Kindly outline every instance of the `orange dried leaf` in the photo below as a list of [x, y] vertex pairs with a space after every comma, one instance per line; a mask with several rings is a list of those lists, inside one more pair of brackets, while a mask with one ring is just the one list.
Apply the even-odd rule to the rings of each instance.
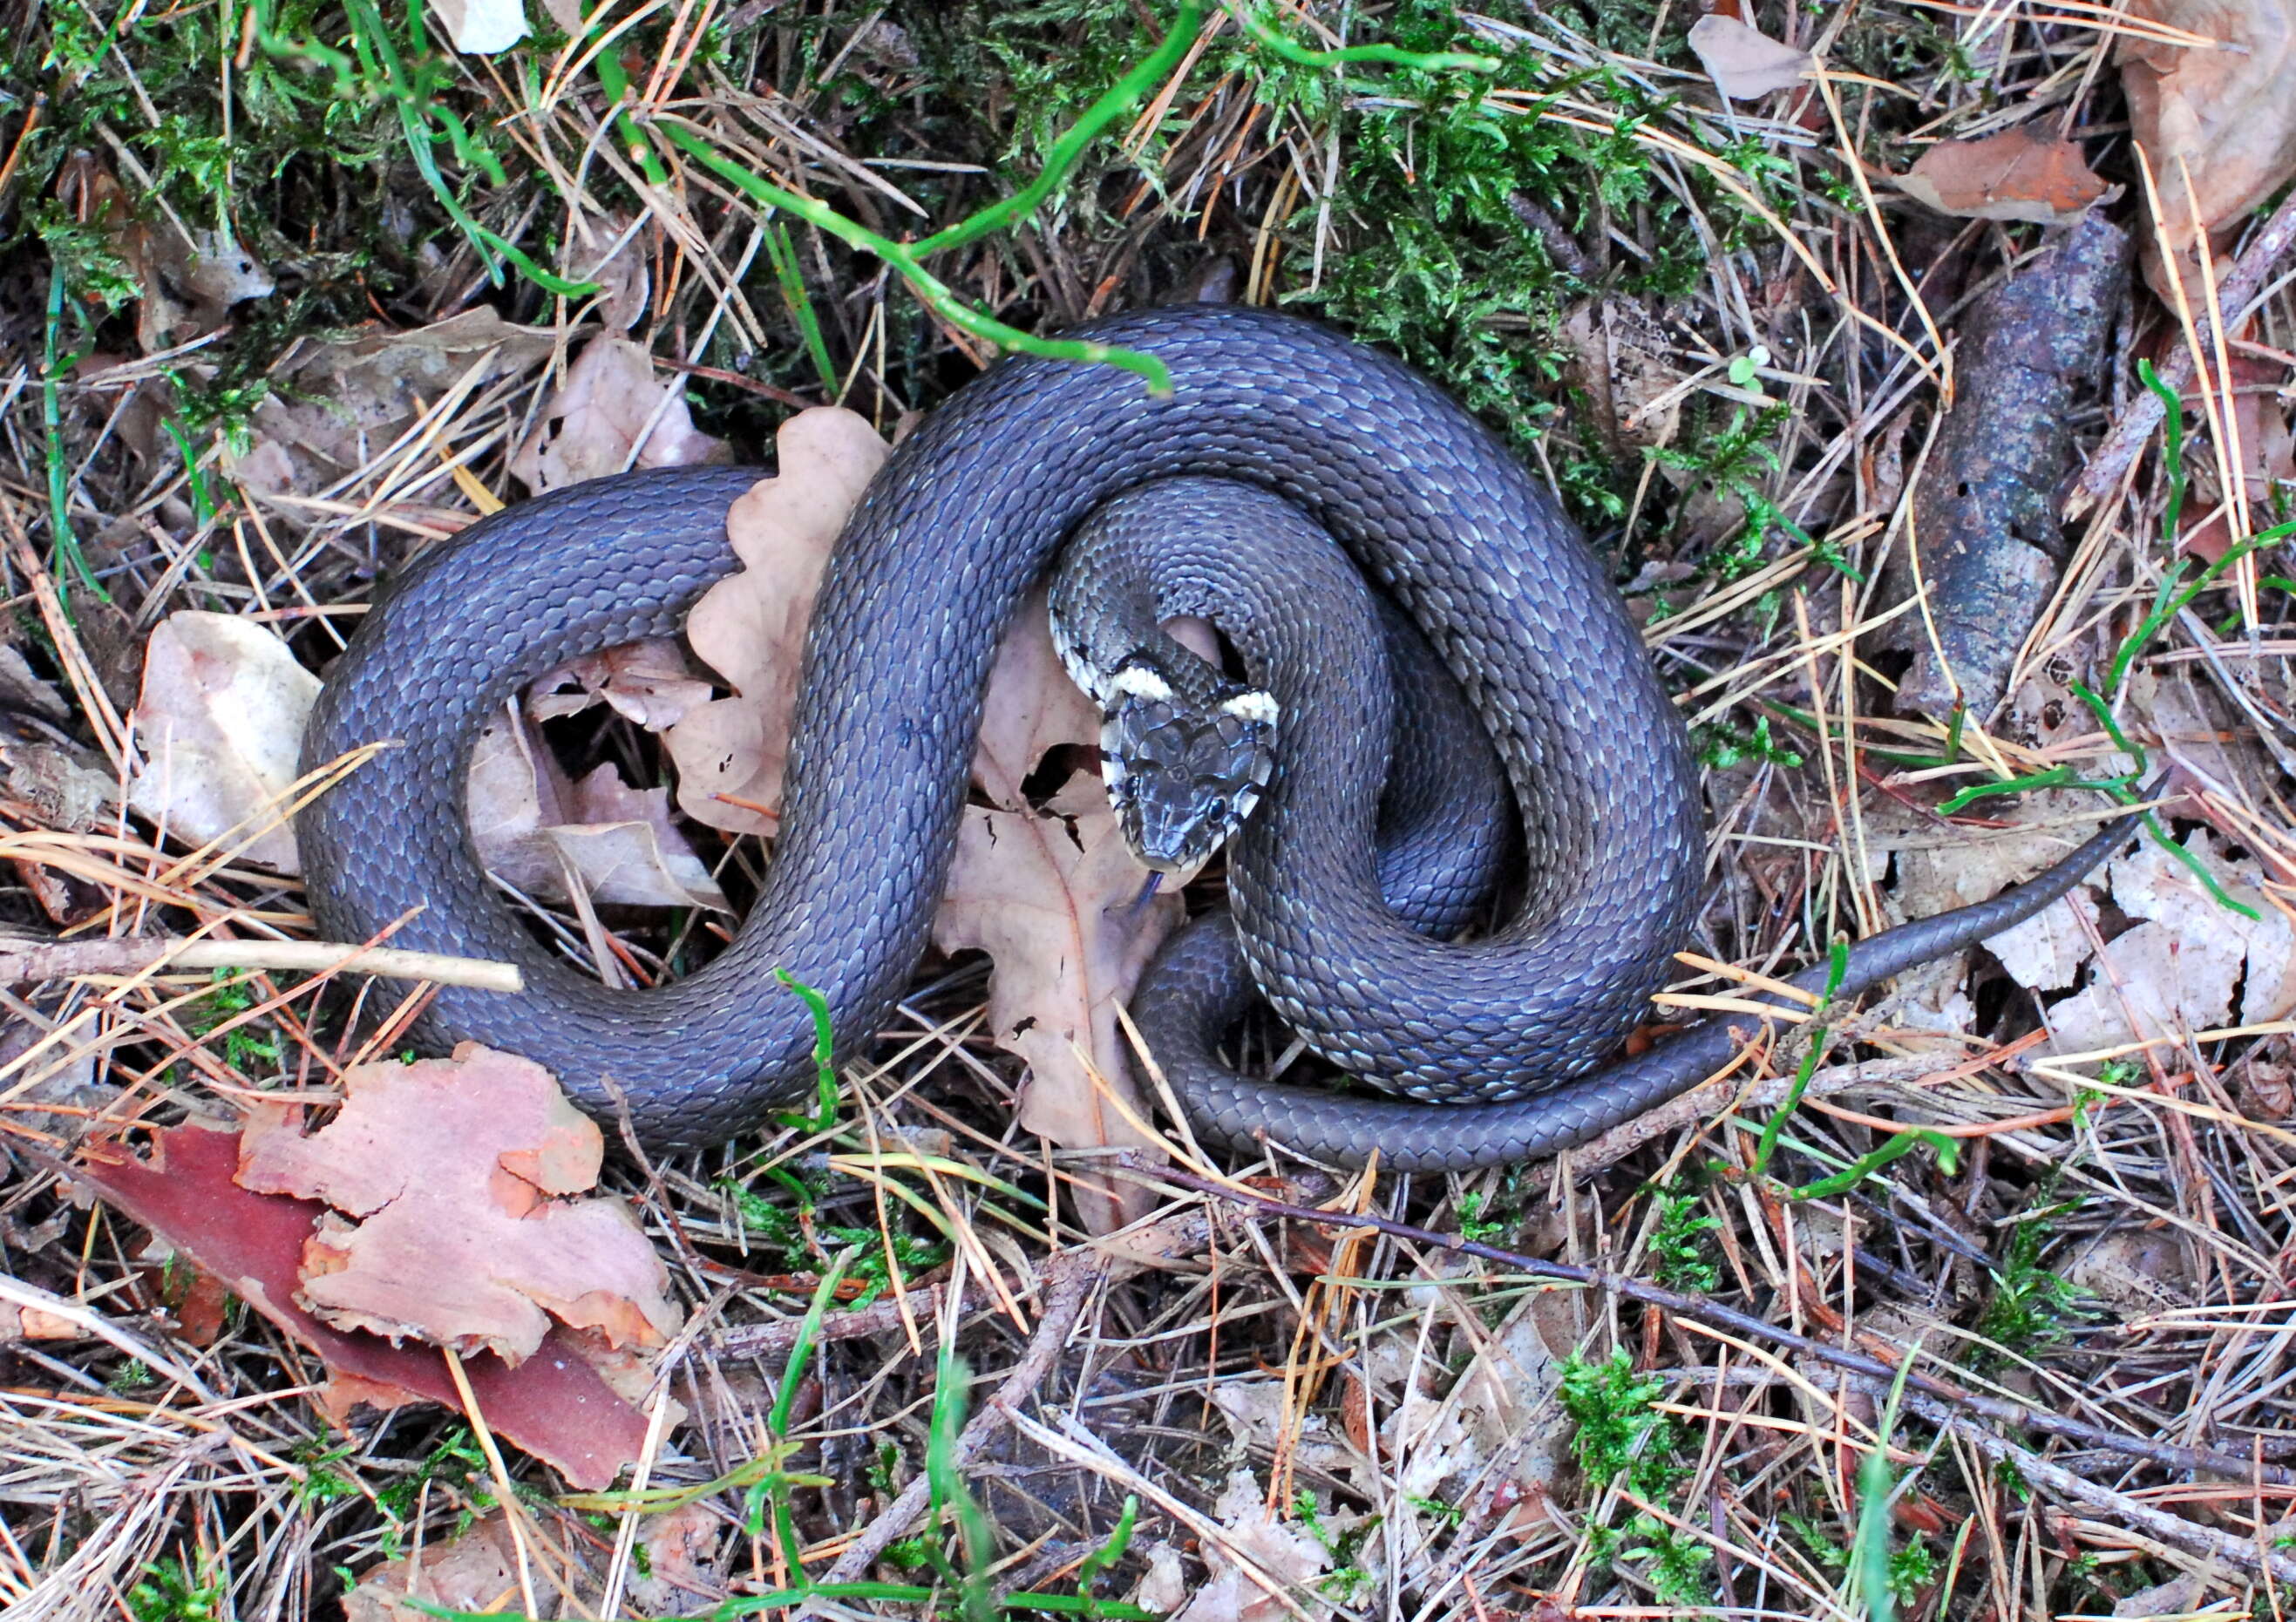
[[258, 1106], [242, 1143], [239, 1181], [252, 1191], [324, 1200], [340, 1214], [324, 1217], [307, 1245], [299, 1304], [334, 1327], [426, 1340], [466, 1353], [486, 1348], [515, 1364], [534, 1354], [556, 1320], [600, 1333], [611, 1346], [661, 1344], [680, 1321], [660, 1259], [621, 1204], [603, 1199], [563, 1200], [593, 1185], [603, 1156], [598, 1127], [572, 1107], [547, 1072], [528, 1061], [463, 1043], [449, 1060], [359, 1065], [344, 1073], [345, 1102], [333, 1122], [305, 1136], [291, 1106]]
[[1959, 217], [2056, 225], [2073, 222], [2112, 190], [2088, 168], [2076, 143], [2044, 137], [2025, 125], [1978, 140], [1940, 142], [1931, 146], [1897, 184], [1931, 209]]

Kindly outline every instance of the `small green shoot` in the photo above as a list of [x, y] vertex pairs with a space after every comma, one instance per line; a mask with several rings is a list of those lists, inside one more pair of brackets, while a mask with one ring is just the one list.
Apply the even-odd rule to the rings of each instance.
[[781, 1125], [808, 1133], [824, 1133], [835, 1126], [839, 1094], [833, 1062], [833, 1032], [831, 1014], [825, 997], [778, 966], [774, 972], [775, 980], [798, 996], [808, 1010], [816, 1033], [813, 1056], [816, 1075], [816, 1110], [813, 1116], [777, 1113], [774, 1118]]

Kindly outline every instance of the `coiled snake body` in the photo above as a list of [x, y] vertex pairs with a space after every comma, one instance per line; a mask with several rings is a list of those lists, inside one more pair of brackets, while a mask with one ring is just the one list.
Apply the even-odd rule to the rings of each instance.
[[[539, 1061], [589, 1110], [610, 1116], [619, 1094], [649, 1147], [704, 1146], [739, 1134], [812, 1083], [809, 1014], [770, 978], [782, 966], [827, 998], [840, 1043], [874, 1031], [921, 957], [951, 855], [987, 675], [1002, 629], [1070, 530], [1112, 496], [1180, 476], [1210, 476], [1270, 491], [1327, 531], [1422, 628], [1489, 727], [1528, 832], [1525, 899], [1490, 939], [1452, 948], [1440, 973], [1383, 986], [1328, 920], [1307, 930], [1280, 895], [1250, 910], [1269, 956], [1299, 966], [1306, 990], [1277, 995], [1289, 1012], [1329, 1010], [1352, 1059], [1427, 1097], [1502, 1099], [1465, 1104], [1338, 1098], [1167, 1061], [1199, 1132], [1226, 1141], [1266, 1135], [1340, 1160], [1378, 1151], [1403, 1168], [1496, 1163], [1575, 1143], [1696, 1081], [1728, 1053], [1729, 1032], [1705, 1027], [1624, 1068], [1584, 1074], [1636, 1019], [1688, 931], [1702, 854], [1695, 774], [1684, 731], [1603, 569], [1548, 496], [1482, 427], [1414, 373], [1324, 328], [1247, 307], [1188, 305], [1112, 318], [1085, 335], [1160, 356], [1176, 387], [1160, 400], [1114, 368], [1011, 359], [963, 389], [895, 452], [851, 519], [825, 572], [807, 651], [774, 864], [734, 942], [700, 971], [653, 991], [606, 991], [548, 954], [492, 895], [471, 853], [462, 810], [462, 772], [480, 725], [521, 684], [580, 651], [677, 629], [694, 596], [733, 567], [723, 514], [754, 471], [694, 468], [598, 480], [533, 500], [483, 521], [411, 569], [365, 621], [326, 683], [305, 739], [307, 769], [376, 739], [403, 739], [320, 799], [297, 823], [316, 919], [332, 939], [370, 939], [419, 906], [392, 945], [520, 963], [528, 988], [517, 996], [442, 987], [425, 1018], [429, 1041], [476, 1039]], [[1849, 991], [2005, 927], [2063, 893], [2123, 831], [2118, 823], [2033, 883], [1993, 901], [1868, 939], [1852, 951]], [[1157, 996], [1188, 1012], [1159, 1029], [1227, 1018], [1238, 991], [1211, 962], [1232, 948], [1200, 930], [1168, 954]], [[1374, 1028], [1350, 1012], [1392, 996], [1402, 1012]]]

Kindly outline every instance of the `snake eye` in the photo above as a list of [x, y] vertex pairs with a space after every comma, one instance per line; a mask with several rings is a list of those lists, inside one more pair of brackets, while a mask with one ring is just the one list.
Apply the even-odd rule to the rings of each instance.
[[1224, 797], [1215, 797], [1210, 803], [1207, 808], [1206, 819], [1208, 823], [1216, 825], [1226, 823], [1229, 814], [1229, 801]]

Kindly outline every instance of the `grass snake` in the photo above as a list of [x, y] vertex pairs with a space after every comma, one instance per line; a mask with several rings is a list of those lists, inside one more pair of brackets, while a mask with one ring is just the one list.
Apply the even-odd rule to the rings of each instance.
[[[1696, 771], [1685, 730], [1603, 567], [1539, 484], [1472, 416], [1406, 366], [1318, 324], [1249, 307], [1193, 304], [1100, 321], [1077, 335], [1159, 356], [1176, 385], [1161, 398], [1115, 368], [1030, 357], [1007, 359], [959, 390], [897, 449], [849, 520], [824, 574], [804, 661], [775, 860], [734, 940], [700, 971], [650, 991], [604, 989], [542, 947], [492, 892], [472, 854], [462, 805], [463, 769], [480, 727], [520, 685], [579, 652], [677, 630], [695, 597], [734, 566], [723, 517], [756, 471], [701, 467], [624, 475], [550, 493], [483, 520], [404, 570], [329, 674], [304, 739], [307, 770], [374, 740], [399, 740], [299, 814], [297, 829], [315, 918], [327, 937], [519, 963], [528, 988], [514, 995], [441, 986], [418, 1033], [432, 1044], [474, 1039], [542, 1062], [587, 1110], [611, 1118], [619, 1099], [651, 1149], [707, 1146], [746, 1131], [811, 1086], [814, 1033], [807, 1008], [770, 978], [782, 966], [825, 996], [840, 1044], [871, 1036], [889, 1015], [921, 958], [951, 856], [988, 669], [1002, 630], [1072, 530], [1112, 497], [1177, 479], [1216, 479], [1267, 492], [1331, 537], [1417, 626], [1483, 722], [1526, 830], [1520, 904], [1483, 939], [1407, 948], [1361, 897], [1310, 916], [1303, 898], [1255, 885], [1241, 852], [1234, 892], [1250, 960], [1298, 971], [1271, 995], [1353, 1067], [1413, 1089], [1414, 1098], [1359, 1099], [1240, 1077], [1163, 1044], [1204, 1050], [1236, 1010], [1236, 932], [1223, 923], [1184, 933], [1160, 960], [1141, 1008], [1199, 1134], [1241, 1145], [1262, 1135], [1324, 1158], [1431, 1169], [1514, 1160], [1578, 1143], [1694, 1084], [1729, 1054], [1731, 1030], [1710, 1021], [1629, 1063], [1594, 1069], [1645, 1010], [1690, 930], [1703, 854]], [[2016, 891], [1857, 943], [1841, 988], [1849, 992], [2010, 926], [2064, 892], [2128, 831], [2124, 819]]]

